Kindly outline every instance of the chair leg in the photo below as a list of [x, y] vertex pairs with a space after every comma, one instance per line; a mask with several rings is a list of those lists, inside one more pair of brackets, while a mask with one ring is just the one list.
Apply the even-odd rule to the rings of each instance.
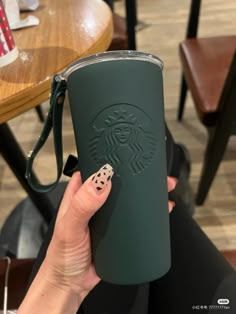
[[38, 115], [39, 121], [43, 123], [45, 121], [45, 117], [41, 106], [39, 105], [35, 107], [35, 109]]
[[[55, 210], [54, 206], [46, 194], [39, 193], [34, 191], [29, 185], [27, 180], [25, 177], [25, 172], [27, 160], [23, 152], [11, 130], [7, 124], [3, 123], [4, 124], [0, 124], [0, 141], [1, 153], [3, 157], [22, 186], [28, 195], [39, 212], [45, 220], [46, 223], [49, 224], [54, 214]], [[33, 180], [39, 182], [35, 174], [32, 172]]]
[[178, 110], [178, 114], [177, 118], [179, 122], [180, 121], [182, 120], [182, 117], [184, 109], [185, 102], [187, 91], [187, 85], [183, 75], [182, 74], [181, 85], [180, 95], [179, 102]]
[[204, 161], [200, 180], [196, 197], [196, 205], [202, 205], [204, 202], [209, 190], [215, 176], [220, 163], [223, 157], [230, 135], [230, 132], [226, 132], [223, 128], [216, 127], [213, 131], [209, 136], [209, 138], [204, 158]]
[[137, 21], [137, 11], [136, 0], [127, 0], [125, 1], [126, 11], [126, 18], [127, 26], [128, 40], [128, 44], [129, 50], [136, 50], [136, 39], [135, 28]]

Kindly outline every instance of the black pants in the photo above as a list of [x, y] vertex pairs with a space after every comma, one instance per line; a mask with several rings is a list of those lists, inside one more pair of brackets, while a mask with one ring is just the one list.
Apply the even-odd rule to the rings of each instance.
[[[163, 277], [153, 282], [138, 286], [126, 286], [112, 285], [101, 281], [86, 298], [78, 312], [80, 314], [178, 314], [201, 313], [217, 313], [236, 314], [236, 274], [233, 269], [207, 237], [196, 223], [189, 213], [181, 205], [179, 201], [170, 215], [171, 247], [172, 257], [172, 265], [170, 271]], [[167, 140], [169, 145], [167, 145], [168, 163], [168, 173], [174, 175], [178, 168], [178, 155], [176, 150], [176, 146], [167, 130]], [[49, 228], [47, 235], [39, 253], [32, 273], [31, 280], [34, 278], [45, 256], [47, 248], [52, 236], [54, 226], [55, 218], [54, 218]], [[219, 299], [229, 299], [229, 304], [220, 304]]]

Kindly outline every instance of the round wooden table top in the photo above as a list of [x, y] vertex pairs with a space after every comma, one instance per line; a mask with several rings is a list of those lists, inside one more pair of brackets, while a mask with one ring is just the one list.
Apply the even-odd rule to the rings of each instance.
[[[112, 38], [112, 31], [113, 25], [111, 12], [106, 3], [101, 0], [40, 0], [40, 6], [32, 14], [38, 17], [40, 21], [40, 25], [13, 31], [14, 40], [19, 51], [19, 56], [17, 60], [7, 66], [0, 68], [0, 123], [3, 123], [29, 109], [34, 107], [49, 98], [51, 80], [53, 75], [61, 71], [72, 62], [84, 56], [99, 52], [104, 51], [108, 48]], [[28, 14], [21, 14], [22, 19]]]

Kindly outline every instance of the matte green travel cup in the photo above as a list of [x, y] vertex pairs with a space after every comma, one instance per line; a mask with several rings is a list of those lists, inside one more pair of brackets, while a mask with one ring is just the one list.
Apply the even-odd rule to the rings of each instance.
[[83, 59], [71, 65], [61, 76], [67, 83], [68, 93], [81, 173], [84, 180], [108, 162], [114, 169], [115, 173], [112, 180], [112, 191], [105, 205], [95, 214], [90, 223], [93, 260], [97, 274], [105, 281], [118, 284], [137, 284], [154, 280], [164, 275], [170, 269], [170, 245], [168, 203], [165, 134], [163, 103], [163, 94], [162, 63], [159, 58], [145, 53], [130, 51], [117, 51], [97, 54]]

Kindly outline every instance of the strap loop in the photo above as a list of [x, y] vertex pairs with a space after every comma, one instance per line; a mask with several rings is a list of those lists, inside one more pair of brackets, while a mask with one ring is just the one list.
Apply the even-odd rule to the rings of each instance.
[[[65, 95], [67, 87], [66, 82], [56, 75], [53, 80], [51, 87], [51, 91], [50, 106], [47, 118], [41, 134], [38, 141], [35, 146], [33, 150], [29, 153], [27, 165], [26, 170], [26, 177], [31, 188], [38, 192], [48, 192], [55, 188], [61, 176], [63, 167], [63, 158], [62, 135], [62, 119], [64, 103]], [[57, 169], [57, 178], [53, 183], [46, 185], [41, 184], [35, 181], [31, 175], [33, 167], [34, 160], [38, 153], [45, 143], [53, 127], [54, 147], [56, 157]]]

